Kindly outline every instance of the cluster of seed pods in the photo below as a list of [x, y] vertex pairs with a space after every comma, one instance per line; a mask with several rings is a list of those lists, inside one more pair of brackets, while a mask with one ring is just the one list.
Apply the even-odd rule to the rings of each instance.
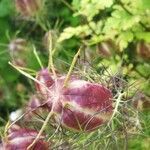
[[42, 95], [45, 100], [46, 104], [50, 111], [52, 111], [54, 115], [53, 115], [56, 122], [61, 124], [63, 126], [74, 131], [92, 131], [96, 129], [101, 125], [109, 121], [110, 118], [112, 114], [113, 109], [112, 104], [112, 95], [109, 89], [99, 84], [93, 83], [83, 80], [81, 80], [73, 76], [72, 76], [68, 82], [67, 86], [64, 86], [64, 83], [66, 76], [59, 76], [56, 78], [52, 75], [49, 73], [48, 69], [43, 69], [38, 72], [36, 79], [41, 83], [36, 83], [36, 88], [38, 92]]
[[[49, 73], [48, 69], [43, 69], [38, 72], [36, 79], [40, 82], [35, 83], [37, 91], [43, 96], [43, 100], [39, 101], [39, 99], [35, 96], [32, 97], [27, 107], [27, 111], [29, 111], [27, 118], [32, 118], [33, 113], [39, 110], [39, 108], [43, 110], [47, 110], [53, 113], [53, 115], [55, 122], [66, 128], [75, 131], [82, 132], [88, 132], [92, 131], [96, 129], [101, 125], [109, 121], [109, 120], [112, 115], [113, 108], [112, 105], [112, 95], [109, 89], [99, 84], [93, 83], [83, 80], [81, 80], [74, 76], [72, 76], [68, 82], [67, 86], [64, 86], [64, 83], [66, 76], [59, 75], [56, 77]], [[7, 136], [3, 140], [0, 146], [0, 150], [12, 150], [16, 149], [21, 150], [26, 150], [33, 142], [37, 136], [39, 132], [35, 130], [27, 128], [22, 128], [14, 124], [9, 130]], [[46, 150], [50, 149], [48, 142], [44, 141], [45, 137], [44, 135], [40, 135], [36, 142], [32, 148], [38, 150]]]

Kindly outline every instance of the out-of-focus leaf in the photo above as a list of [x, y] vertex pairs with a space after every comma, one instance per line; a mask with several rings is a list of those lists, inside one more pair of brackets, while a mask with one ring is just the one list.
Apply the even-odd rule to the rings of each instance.
[[147, 63], [143, 63], [145, 64], [141, 64], [136, 67], [136, 68], [138, 71], [139, 72], [145, 77], [149, 77], [150, 75], [150, 65]]
[[135, 33], [137, 39], [140, 40], [144, 40], [149, 43], [150, 41], [150, 32], [139, 32]]
[[84, 26], [72, 27], [65, 28], [63, 32], [61, 33], [59, 39], [58, 37], [58, 42], [61, 42], [65, 40], [73, 37], [74, 36], [82, 37], [90, 35], [92, 31], [91, 31], [87, 25], [82, 25]]
[[[74, 7], [76, 8], [80, 8], [78, 12], [77, 11], [76, 15], [81, 15], [86, 16], [89, 21], [92, 20], [93, 17], [99, 13], [99, 11], [104, 9], [107, 8], [111, 7], [113, 3], [113, 0], [105, 0], [107, 1], [101, 0], [84, 0], [80, 1], [74, 0], [73, 3]], [[78, 3], [79, 6], [77, 6], [77, 1]]]
[[122, 33], [121, 33], [117, 39], [117, 41], [115, 42], [117, 42], [119, 46], [121, 51], [123, 51], [123, 49], [124, 49], [129, 45], [127, 44], [133, 40], [133, 33], [131, 32], [124, 32]]
[[78, 10], [80, 5], [79, 6], [80, 0], [73, 0], [72, 3], [72, 4], [74, 8], [74, 9]]
[[0, 17], [4, 17], [8, 15], [12, 14], [13, 10], [13, 1], [11, 0], [3, 0], [1, 1], [0, 2]]

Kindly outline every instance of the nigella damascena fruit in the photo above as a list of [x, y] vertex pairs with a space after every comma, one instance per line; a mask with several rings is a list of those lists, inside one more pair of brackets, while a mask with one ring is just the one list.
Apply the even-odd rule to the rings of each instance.
[[100, 43], [97, 44], [97, 53], [102, 57], [111, 57], [113, 54], [113, 52], [116, 48], [115, 44], [111, 41], [109, 39], [108, 41], [104, 41]]
[[13, 39], [12, 42], [11, 40], [8, 46], [9, 52], [12, 59], [12, 62], [16, 65], [24, 67], [26, 66], [27, 61], [28, 45], [27, 41], [25, 39], [19, 38], [15, 38], [17, 39]]
[[[27, 148], [33, 141], [37, 135], [38, 133], [38, 131], [31, 129], [26, 128], [22, 128], [16, 125], [12, 125], [14, 126], [9, 129], [7, 137], [5, 137], [5, 140], [4, 138], [1, 146], [3, 150], [26, 150]], [[41, 136], [34, 146], [33, 149], [38, 150], [48, 150], [49, 148], [49, 143], [45, 141], [44, 140], [45, 136], [43, 135], [41, 135]]]
[[50, 90], [50, 94], [48, 91], [49, 97], [49, 99], [45, 99], [46, 101], [49, 100], [49, 104], [51, 104], [50, 108], [53, 108], [54, 117], [56, 122], [69, 129], [76, 131], [92, 131], [96, 129], [101, 125], [107, 122], [108, 122], [111, 117], [113, 109], [112, 104], [112, 94], [109, 89], [108, 89], [102, 85], [94, 83], [92, 83], [72, 77], [71, 78], [66, 87], [63, 86], [65, 78], [65, 76], [61, 76], [63, 77], [58, 77], [58, 78], [53, 84], [53, 86], [48, 87]]
[[27, 41], [25, 39], [19, 38], [15, 38], [17, 39], [14, 39], [10, 42], [9, 47], [10, 52], [11, 51], [16, 51], [14, 52], [19, 51], [24, 51], [24, 50], [27, 45]]
[[78, 80], [74, 80], [69, 83], [67, 88], [63, 88], [62, 90], [62, 94], [59, 98], [60, 103], [62, 104], [61, 111], [59, 109], [59, 115], [56, 115], [56, 120], [61, 122], [62, 125], [67, 128], [77, 131], [91, 131], [96, 129], [101, 125], [107, 122], [110, 118], [112, 114], [112, 95], [110, 91], [108, 89], [101, 85], [87, 82], [88, 81]]
[[36, 15], [42, 8], [43, 4], [42, 0], [15, 0], [15, 2], [16, 8], [19, 13], [22, 13], [20, 14], [26, 17], [32, 17]]
[[[54, 50], [57, 46], [58, 48], [58, 43], [56, 42], [58, 37], [58, 34], [56, 30], [51, 30], [47, 32], [46, 32], [43, 38], [43, 43], [44, 47], [48, 50], [50, 45], [51, 44], [52, 50]], [[52, 43], [50, 43], [50, 40], [51, 40]]]
[[137, 54], [141, 57], [148, 60], [149, 58], [150, 60], [150, 43], [147, 43], [143, 41], [141, 41], [137, 44], [136, 51], [137, 49]]
[[26, 114], [24, 117], [24, 120], [26, 123], [31, 122], [31, 118], [32, 120], [36, 120], [37, 122], [37, 119], [40, 115], [41, 117], [41, 118], [45, 116], [50, 109], [51, 111], [51, 105], [50, 101], [46, 102], [44, 101], [46, 100], [42, 99], [44, 98], [36, 95], [32, 95], [31, 97], [30, 95], [30, 98], [27, 104], [26, 105], [25, 110], [24, 110]]
[[54, 80], [51, 76], [47, 68], [45, 68], [41, 70], [37, 73], [36, 79], [42, 84], [36, 83], [35, 84], [37, 91], [41, 93], [44, 98], [48, 98], [50, 93], [49, 91], [48, 93], [48, 89], [54, 84]]

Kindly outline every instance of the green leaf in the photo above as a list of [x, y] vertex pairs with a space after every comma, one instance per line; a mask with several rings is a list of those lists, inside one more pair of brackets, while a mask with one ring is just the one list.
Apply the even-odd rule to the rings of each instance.
[[2, 0], [0, 3], [0, 17], [4, 17], [8, 15], [12, 14], [13, 10], [13, 1], [11, 0]]
[[[78, 4], [80, 7], [79, 11], [75, 14], [77, 15], [81, 15], [86, 16], [89, 21], [93, 19], [93, 17], [99, 13], [99, 11], [104, 9], [107, 8], [111, 7], [113, 3], [113, 0], [104, 0], [106, 1], [102, 0], [81, 0], [79, 4], [78, 2]], [[77, 9], [77, 1], [73, 1], [75, 2], [73, 3]]]
[[114, 8], [115, 10], [112, 12], [111, 17], [110, 17], [106, 20], [105, 25], [103, 29], [103, 33], [107, 36], [105, 37], [112, 39], [116, 37], [114, 36], [118, 36], [122, 31], [126, 31], [129, 32], [127, 31], [135, 28], [135, 27], [139, 25], [140, 17], [141, 16], [135, 15], [136, 16], [132, 15], [131, 15], [128, 13], [122, 8], [118, 5], [115, 5]]
[[149, 43], [150, 43], [150, 32], [139, 32], [135, 33], [136, 38], [139, 40], [143, 40]]
[[143, 0], [141, 1], [143, 9], [150, 9], [150, 0]]
[[133, 1], [129, 0], [121, 0], [125, 8], [126, 8], [133, 14], [142, 14], [149, 10], [150, 8], [150, 1], [148, 0], [131, 0]]
[[72, 4], [74, 8], [74, 9], [78, 10], [80, 6], [79, 3], [80, 5], [80, 0], [73, 0], [72, 3]]
[[150, 65], [147, 63], [143, 63], [145, 64], [141, 64], [136, 67], [137, 70], [145, 77], [149, 77], [150, 75]]
[[73, 37], [74, 36], [82, 37], [90, 35], [92, 32], [89, 28], [88, 25], [82, 25], [84, 26], [73, 27], [69, 27], [65, 29], [64, 30], [60, 35], [59, 39], [58, 37], [58, 42], [61, 42], [67, 39], [69, 39]]
[[122, 51], [126, 48], [127, 48], [129, 41], [130, 43], [133, 39], [133, 33], [131, 32], [122, 32], [117, 39], [117, 41], [116, 41], [118, 44], [121, 51]]
[[71, 27], [67, 27], [69, 28], [63, 29], [65, 30], [61, 33], [59, 39], [58, 37], [58, 42], [61, 42], [72, 37], [75, 33], [75, 28]]
[[116, 10], [112, 12], [112, 17], [116, 18], [116, 21], [117, 19], [120, 23], [119, 24], [119, 28], [122, 30], [126, 30], [130, 28], [133, 28], [134, 25], [138, 24], [141, 19], [139, 15], [132, 15], [130, 14], [126, 11], [120, 6], [119, 5], [115, 5], [114, 8], [115, 10], [116, 8]]

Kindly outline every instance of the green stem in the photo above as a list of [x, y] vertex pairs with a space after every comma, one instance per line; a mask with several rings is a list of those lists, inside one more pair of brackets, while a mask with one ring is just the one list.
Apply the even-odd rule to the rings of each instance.
[[65, 0], [61, 0], [62, 2], [63, 3], [72, 11], [74, 12], [75, 11], [73, 7]]
[[48, 30], [44, 23], [43, 24], [43, 19], [41, 19], [41, 16], [40, 18], [38, 14], [36, 17], [36, 22], [43, 30], [47, 32]]
[[45, 129], [47, 124], [49, 120], [53, 114], [53, 110], [51, 110], [48, 115], [42, 126], [42, 127], [39, 132], [35, 139], [34, 140], [27, 148], [27, 150], [32, 150], [33, 147], [42, 134], [44, 130]]
[[55, 66], [54, 68], [53, 57], [53, 49], [52, 40], [52, 36], [51, 32], [48, 33], [49, 47], [49, 57], [48, 68], [49, 72], [51, 69], [53, 74], [56, 78]]
[[66, 87], [71, 75], [73, 69], [77, 60], [82, 48], [80, 47], [78, 51], [74, 57], [70, 67], [68, 73], [64, 82], [64, 87]]
[[35, 46], [33, 46], [33, 52], [39, 64], [42, 69], [44, 68], [42, 63], [37, 53]]
[[110, 123], [118, 111], [118, 108], [123, 96], [124, 96], [125, 93], [120, 93], [119, 91], [119, 95], [117, 99], [116, 100], [116, 104], [112, 115], [109, 121], [109, 123]]

